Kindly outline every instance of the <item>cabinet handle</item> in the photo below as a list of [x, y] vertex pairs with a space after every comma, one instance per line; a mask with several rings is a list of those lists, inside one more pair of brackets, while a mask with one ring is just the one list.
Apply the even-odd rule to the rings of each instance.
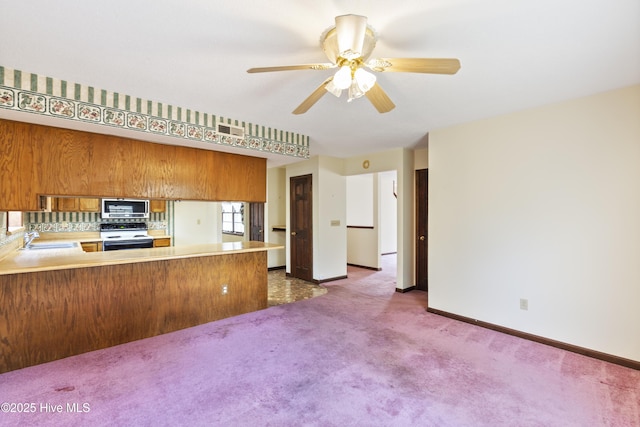
[[425, 239], [425, 236], [423, 235], [418, 238], [422, 241], [426, 240]]

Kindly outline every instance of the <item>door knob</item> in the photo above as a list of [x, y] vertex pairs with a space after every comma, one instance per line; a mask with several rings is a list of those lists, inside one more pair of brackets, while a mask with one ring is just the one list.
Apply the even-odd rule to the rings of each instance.
[[423, 235], [418, 238], [422, 241], [426, 240], [425, 239], [425, 236]]
[[296, 236], [297, 233], [294, 231], [292, 232], [291, 233], [292, 236]]

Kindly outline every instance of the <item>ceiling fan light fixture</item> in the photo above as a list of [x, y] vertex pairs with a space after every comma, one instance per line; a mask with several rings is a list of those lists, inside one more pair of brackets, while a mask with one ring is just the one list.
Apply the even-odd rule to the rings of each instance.
[[355, 59], [361, 57], [367, 28], [367, 17], [356, 15], [343, 15], [335, 17], [337, 40], [339, 55], [349, 60]]
[[376, 77], [374, 74], [367, 71], [361, 68], [357, 68], [354, 74], [354, 80], [357, 84], [361, 91], [364, 93], [371, 89], [375, 85], [376, 81]]
[[350, 102], [355, 99], [362, 97], [365, 93], [360, 87], [357, 81], [354, 79], [349, 87], [348, 96], [347, 102]]
[[340, 97], [342, 92], [342, 89], [337, 88], [334, 83], [332, 79], [328, 84], [325, 85], [325, 88], [328, 92], [337, 97]]
[[328, 92], [339, 98], [346, 89], [349, 102], [365, 95], [379, 113], [386, 113], [394, 109], [395, 105], [378, 83], [375, 75], [362, 68], [366, 68], [374, 72], [397, 72], [435, 74], [455, 74], [460, 68], [460, 60], [453, 58], [369, 58], [379, 37], [374, 29], [367, 25], [367, 17], [358, 15], [343, 15], [335, 17], [335, 25], [326, 29], [320, 37], [320, 44], [330, 63], [322, 63], [252, 68], [246, 72], [254, 73], [295, 70], [320, 70], [337, 69], [334, 75], [327, 78], [294, 110], [292, 114], [302, 114], [306, 112]]
[[352, 77], [351, 69], [349, 65], [343, 66], [336, 72], [332, 82], [336, 88], [341, 89], [347, 89], [351, 85]]

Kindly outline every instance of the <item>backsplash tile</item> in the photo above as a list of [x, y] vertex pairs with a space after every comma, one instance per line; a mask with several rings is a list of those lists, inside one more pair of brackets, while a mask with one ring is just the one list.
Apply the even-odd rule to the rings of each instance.
[[100, 223], [105, 222], [115, 223], [122, 222], [146, 222], [149, 230], [165, 230], [168, 234], [168, 213], [150, 213], [150, 218], [147, 220], [107, 220], [103, 221], [99, 213], [67, 212], [30, 212], [25, 214], [25, 228], [29, 231], [34, 231], [50, 233], [65, 232], [100, 232]]

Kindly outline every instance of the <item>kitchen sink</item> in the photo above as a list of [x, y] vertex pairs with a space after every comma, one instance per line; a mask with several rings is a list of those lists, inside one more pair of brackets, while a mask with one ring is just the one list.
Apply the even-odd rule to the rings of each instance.
[[28, 247], [22, 248], [25, 250], [32, 250], [53, 249], [70, 249], [77, 248], [80, 246], [78, 242], [61, 242], [43, 243], [37, 242], [39, 243], [33, 243]]

